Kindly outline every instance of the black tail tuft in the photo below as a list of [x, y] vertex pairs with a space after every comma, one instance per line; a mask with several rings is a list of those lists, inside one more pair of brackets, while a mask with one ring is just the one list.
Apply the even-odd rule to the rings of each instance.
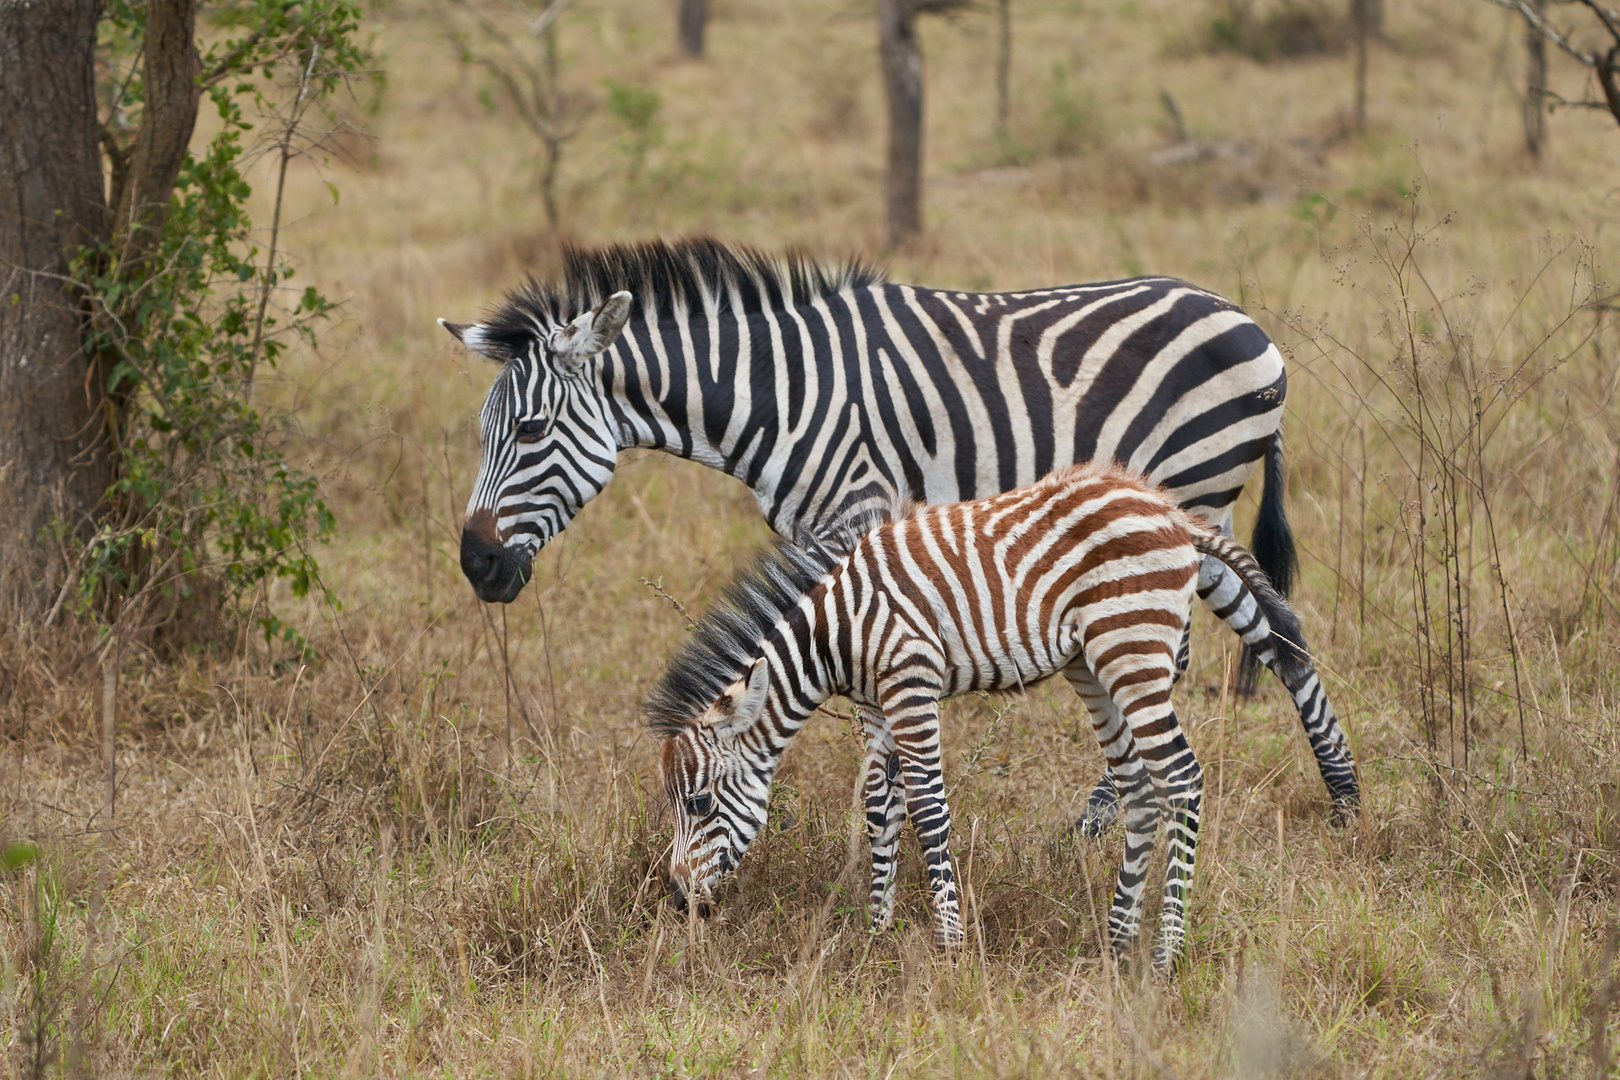
[[[1273, 437], [1265, 452], [1262, 494], [1250, 549], [1256, 561], [1264, 571], [1278, 594], [1285, 598], [1290, 594], [1297, 565], [1295, 542], [1285, 511], [1283, 497], [1284, 480], [1282, 435], [1279, 431]], [[1261, 664], [1251, 650], [1245, 645], [1240, 662], [1238, 693], [1244, 696], [1252, 694]]]

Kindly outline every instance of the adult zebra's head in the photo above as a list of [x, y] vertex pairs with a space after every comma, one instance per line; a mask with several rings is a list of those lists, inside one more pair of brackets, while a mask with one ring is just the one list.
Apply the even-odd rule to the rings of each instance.
[[480, 471], [467, 507], [461, 544], [460, 564], [480, 600], [511, 603], [529, 578], [535, 553], [552, 537], [564, 529], [585, 503], [599, 493], [612, 476], [619, 446], [606, 404], [593, 377], [593, 359], [614, 343], [630, 315], [632, 294], [621, 291], [562, 325], [548, 325], [542, 318], [498, 319], [490, 324], [462, 325], [440, 321], [462, 344], [502, 365], [480, 414], [482, 457]]
[[690, 898], [699, 901], [699, 913], [707, 915], [707, 903], [726, 874], [733, 870], [766, 823], [772, 777], [779, 759], [763, 738], [758, 724], [769, 689], [768, 663], [762, 657], [745, 678], [730, 685], [704, 713], [666, 737], [662, 754], [663, 782], [676, 825], [669, 874], [669, 897], [682, 910]]

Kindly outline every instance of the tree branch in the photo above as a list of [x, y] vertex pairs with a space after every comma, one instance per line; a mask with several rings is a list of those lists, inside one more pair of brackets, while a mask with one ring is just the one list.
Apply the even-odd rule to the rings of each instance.
[[149, 0], [143, 47], [145, 62], [145, 108], [129, 162], [127, 179], [119, 205], [114, 206], [114, 237], [124, 263], [138, 262], [154, 247], [161, 232], [163, 218], [195, 127], [201, 88], [198, 81], [200, 63], [195, 44], [195, 0]]
[[265, 31], [259, 30], [252, 33], [216, 63], [200, 80], [201, 87], [211, 86], [231, 74], [243, 57], [263, 40]]
[[1607, 53], [1587, 52], [1577, 47], [1566, 34], [1551, 22], [1546, 15], [1528, 0], [1485, 0], [1495, 6], [1518, 13], [1530, 29], [1585, 66], [1593, 70], [1603, 92], [1608, 110], [1620, 124], [1620, 11], [1604, 7], [1594, 0], [1578, 0], [1594, 14], [1616, 43]]

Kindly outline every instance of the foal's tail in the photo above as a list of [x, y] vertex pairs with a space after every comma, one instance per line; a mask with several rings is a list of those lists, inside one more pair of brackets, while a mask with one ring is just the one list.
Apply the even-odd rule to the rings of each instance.
[[1262, 663], [1266, 651], [1274, 652], [1286, 682], [1311, 670], [1311, 663], [1297, 614], [1275, 587], [1255, 557], [1241, 545], [1196, 522], [1192, 545], [1200, 554], [1216, 558], [1236, 575], [1240, 584], [1237, 594], [1215, 608], [1216, 614], [1237, 632], [1248, 650]]

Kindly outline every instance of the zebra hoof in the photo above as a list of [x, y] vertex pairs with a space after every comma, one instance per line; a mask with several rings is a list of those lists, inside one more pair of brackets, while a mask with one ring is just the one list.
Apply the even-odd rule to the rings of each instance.
[[1085, 814], [1076, 821], [1074, 829], [1078, 835], [1090, 838], [1101, 838], [1119, 816], [1118, 804], [1114, 803], [1102, 807], [1094, 806], [1089, 807]]
[[1180, 975], [1185, 960], [1180, 949], [1168, 950], [1161, 946], [1155, 949], [1153, 961], [1153, 970], [1156, 975], [1168, 980], [1173, 980]]
[[1359, 798], [1354, 798], [1341, 801], [1335, 801], [1330, 812], [1330, 825], [1336, 829], [1342, 829], [1358, 818], [1360, 814], [1360, 805]]

